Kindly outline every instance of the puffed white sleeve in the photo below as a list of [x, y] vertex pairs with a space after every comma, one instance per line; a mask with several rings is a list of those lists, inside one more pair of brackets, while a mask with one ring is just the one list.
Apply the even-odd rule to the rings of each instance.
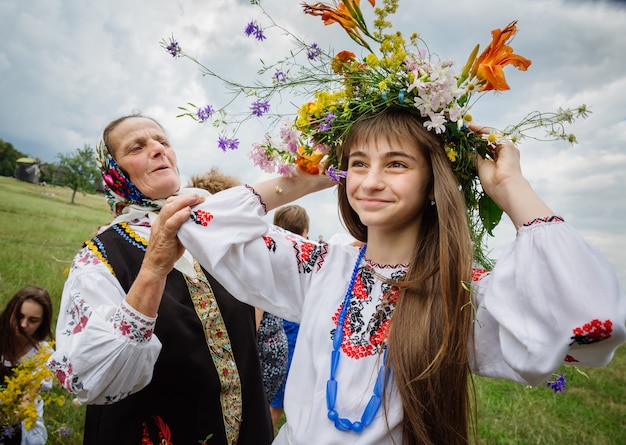
[[287, 320], [298, 322], [307, 288], [310, 284], [312, 275], [320, 269], [328, 248], [328, 244], [313, 242], [268, 223], [263, 218], [266, 214], [264, 203], [251, 187], [245, 185], [226, 190], [206, 198], [203, 203], [193, 208], [190, 220], [182, 225], [177, 235], [191, 255], [236, 298]]
[[151, 380], [154, 366], [161, 349], [161, 343], [153, 333], [156, 318], [145, 317], [124, 302], [125, 293], [117, 280], [107, 267], [92, 251], [85, 247], [75, 257], [63, 291], [56, 331], [56, 349], [48, 361], [48, 365], [64, 388], [73, 393], [80, 402], [87, 404], [106, 404], [113, 403], [145, 387]]
[[610, 362], [617, 347], [625, 341], [626, 297], [611, 266], [600, 252], [588, 243], [570, 226], [558, 217], [551, 217], [521, 227], [515, 241], [501, 257], [492, 271], [484, 274], [473, 283], [472, 290], [476, 312], [475, 327], [475, 348], [471, 363], [473, 372], [480, 375], [505, 378], [536, 386], [545, 381], [563, 363], [584, 366], [604, 366]]

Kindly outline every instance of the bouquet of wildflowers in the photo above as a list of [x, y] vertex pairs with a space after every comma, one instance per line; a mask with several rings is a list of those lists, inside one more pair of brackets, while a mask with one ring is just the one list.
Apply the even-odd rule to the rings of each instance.
[[27, 430], [33, 427], [38, 418], [35, 402], [38, 397], [42, 398], [45, 404], [52, 402], [63, 404], [63, 398], [55, 395], [48, 391], [40, 392], [41, 383], [45, 380], [54, 378], [53, 373], [47, 368], [46, 363], [52, 352], [51, 348], [41, 348], [38, 352], [24, 358], [14, 369], [11, 376], [5, 378], [4, 382], [0, 382], [0, 412], [2, 420], [0, 424], [0, 441], [5, 437], [10, 437], [16, 432], [14, 428], [21, 428], [20, 424], [24, 421], [24, 426]]
[[[479, 45], [474, 46], [461, 70], [457, 70], [453, 61], [436, 59], [416, 32], [406, 38], [400, 31], [393, 31], [389, 16], [396, 12], [399, 0], [384, 0], [382, 7], [376, 9], [375, 0], [369, 0], [375, 15], [371, 29], [367, 24], [359, 0], [334, 1], [332, 5], [324, 3], [302, 4], [305, 14], [320, 17], [326, 25], [338, 24], [365, 55], [359, 57], [349, 49], [327, 54], [316, 44], [303, 41], [275, 23], [262, 7], [259, 0], [253, 0], [267, 19], [269, 26], [279, 27], [296, 42], [296, 47], [288, 56], [272, 65], [263, 65], [259, 73], [273, 72], [271, 84], [241, 85], [223, 78], [183, 52], [179, 44], [173, 37], [162, 42], [162, 46], [174, 57], [186, 57], [198, 64], [204, 74], [218, 79], [236, 96], [243, 95], [254, 100], [245, 114], [226, 117], [226, 107], [216, 109], [210, 105], [192, 110], [183, 107], [184, 114], [202, 122], [213, 119], [213, 124], [224, 129], [217, 144], [224, 150], [236, 149], [239, 143], [234, 136], [240, 125], [248, 119], [265, 115], [269, 112], [271, 99], [277, 94], [288, 92], [309, 98], [292, 116], [288, 116], [277, 135], [267, 134], [263, 141], [254, 145], [250, 155], [255, 164], [266, 172], [290, 175], [297, 167], [313, 174], [323, 173], [338, 181], [346, 174], [339, 170], [341, 145], [354, 122], [378, 114], [390, 107], [406, 109], [420, 117], [425, 127], [439, 136], [464, 196], [468, 210], [468, 219], [475, 243], [477, 259], [489, 266], [490, 262], [483, 252], [483, 236], [491, 233], [501, 219], [502, 211], [483, 191], [478, 180], [474, 159], [476, 153], [488, 159], [494, 146], [506, 139], [516, 143], [529, 136], [529, 130], [540, 128], [546, 129], [545, 139], [575, 141], [575, 136], [565, 132], [565, 125], [590, 112], [584, 104], [574, 109], [560, 109], [554, 112], [533, 112], [517, 123], [500, 130], [493, 129], [487, 134], [479, 135], [469, 130], [467, 125], [473, 121], [470, 111], [476, 100], [487, 92], [509, 90], [503, 70], [508, 64], [524, 72], [531, 64], [530, 60], [515, 53], [509, 44], [517, 30], [515, 21], [491, 32], [491, 40], [481, 53]], [[262, 26], [256, 21], [250, 21], [243, 31], [261, 42], [266, 39]]]

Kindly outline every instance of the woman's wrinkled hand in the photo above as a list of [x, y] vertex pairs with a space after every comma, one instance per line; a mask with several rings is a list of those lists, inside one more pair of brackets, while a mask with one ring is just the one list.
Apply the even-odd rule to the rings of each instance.
[[190, 194], [175, 196], [168, 198], [159, 213], [157, 217], [152, 224], [150, 238], [142, 267], [149, 269], [153, 273], [160, 276], [166, 276], [173, 268], [175, 263], [178, 259], [183, 254], [185, 249], [178, 239], [177, 234], [179, 227], [190, 217], [191, 211], [191, 207], [204, 201], [204, 198], [197, 195]]

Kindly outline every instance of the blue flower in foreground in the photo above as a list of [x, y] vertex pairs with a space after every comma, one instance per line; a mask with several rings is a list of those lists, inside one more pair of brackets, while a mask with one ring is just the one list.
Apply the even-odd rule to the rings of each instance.
[[170, 42], [168, 46], [167, 44], [166, 50], [174, 57], [177, 57], [181, 51], [181, 49], [178, 42], [172, 38], [170, 38]]
[[309, 60], [313, 60], [318, 57], [321, 53], [321, 49], [319, 47], [316, 43], [313, 43], [312, 45], [307, 48], [307, 56]]
[[266, 39], [266, 38], [261, 27], [254, 21], [253, 21], [247, 24], [244, 33], [245, 31], [246, 36], [249, 36], [254, 35], [254, 36], [257, 40], [262, 41]]
[[339, 182], [341, 178], [345, 178], [347, 174], [347, 172], [336, 169], [333, 165], [329, 166], [326, 172], [327, 176], [331, 178], [334, 182]]
[[256, 102], [252, 103], [250, 108], [252, 112], [255, 116], [260, 117], [268, 112], [270, 108], [270, 105], [268, 101], [254, 101]]
[[225, 152], [228, 150], [235, 150], [239, 147], [239, 143], [238, 139], [233, 138], [231, 139], [220, 136], [218, 139], [218, 146], [221, 150]]
[[553, 390], [555, 394], [559, 392], [563, 393], [565, 388], [566, 382], [566, 381], [565, 377], [566, 373], [562, 373], [562, 374], [554, 378], [554, 380], [548, 380], [545, 387], [549, 388]]
[[196, 113], [197, 117], [200, 122], [203, 122], [209, 119], [210, 116], [214, 113], [214, 109], [210, 106], [212, 105], [207, 105], [206, 107], [202, 108], [198, 108], [197, 112]]

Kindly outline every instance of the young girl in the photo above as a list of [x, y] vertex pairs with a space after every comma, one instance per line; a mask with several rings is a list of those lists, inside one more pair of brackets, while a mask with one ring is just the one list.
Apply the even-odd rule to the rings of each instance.
[[[12, 369], [20, 363], [24, 358], [34, 354], [44, 348], [48, 348], [47, 339], [52, 339], [51, 325], [52, 315], [52, 304], [49, 294], [45, 289], [35, 286], [27, 286], [17, 292], [9, 301], [0, 316], [0, 387], [4, 382], [4, 378], [12, 375]], [[45, 444], [47, 439], [47, 431], [43, 419], [43, 400], [39, 399], [34, 403], [37, 410], [38, 418], [34, 426], [28, 430], [24, 426], [24, 421], [13, 438], [4, 438], [3, 444], [41, 445]], [[52, 385], [51, 379], [42, 382], [41, 389], [50, 389]]]
[[159, 217], [175, 221], [191, 211], [191, 218], [180, 226], [178, 235], [184, 246], [234, 294], [271, 313], [302, 323], [285, 394], [286, 424], [280, 429], [275, 444], [345, 443], [372, 444], [461, 444], [469, 442], [471, 394], [468, 385], [469, 372], [534, 385], [542, 384], [563, 362], [587, 366], [605, 366], [625, 337], [626, 299], [608, 262], [539, 198], [521, 173], [517, 148], [508, 141], [494, 147], [493, 160], [475, 159], [483, 188], [508, 215], [518, 229], [517, 237], [492, 271], [472, 268], [472, 245], [464, 203], [440, 138], [425, 129], [422, 120], [406, 110], [390, 110], [355, 123], [343, 145], [342, 169], [348, 172], [338, 187], [340, 213], [351, 235], [367, 244], [363, 247], [312, 242], [264, 222], [266, 210], [330, 185], [324, 177], [304, 174], [273, 179], [252, 187], [241, 186], [208, 198], [190, 211], [188, 196], [168, 201]]

